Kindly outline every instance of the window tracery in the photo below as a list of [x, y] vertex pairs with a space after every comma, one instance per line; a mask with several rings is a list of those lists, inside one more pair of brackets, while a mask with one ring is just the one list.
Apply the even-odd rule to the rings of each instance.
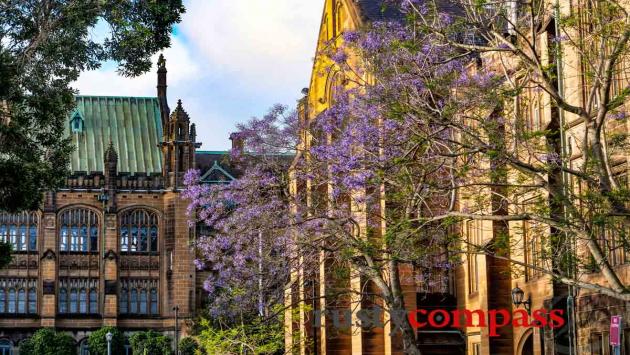
[[63, 314], [98, 314], [98, 280], [94, 279], [62, 279], [60, 282], [58, 301], [58, 313]]
[[17, 214], [0, 213], [0, 241], [6, 242], [12, 244], [13, 250], [18, 252], [37, 251], [38, 221], [38, 216], [36, 212], [25, 212]]
[[158, 251], [158, 220], [157, 213], [144, 209], [135, 209], [123, 212], [119, 219], [119, 227], [120, 249], [122, 253], [154, 253]]
[[123, 279], [121, 282], [121, 290], [119, 296], [119, 314], [159, 315], [158, 296], [158, 280]]
[[60, 228], [59, 233], [60, 251], [83, 252], [98, 252], [99, 219], [95, 211], [84, 208], [74, 208], [63, 211], [59, 217]]
[[0, 314], [4, 313], [23, 314], [33, 314], [37, 312], [37, 302], [36, 279], [14, 278], [10, 279], [0, 279]]

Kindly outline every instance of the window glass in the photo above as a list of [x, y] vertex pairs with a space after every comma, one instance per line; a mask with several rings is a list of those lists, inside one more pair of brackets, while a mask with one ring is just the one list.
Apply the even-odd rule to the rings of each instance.
[[35, 288], [31, 288], [29, 289], [28, 298], [28, 312], [32, 314], [37, 313], [37, 293]]
[[137, 305], [137, 301], [138, 301], [137, 297], [138, 297], [136, 288], [131, 290], [130, 305], [130, 313], [132, 313], [133, 314], [138, 312]]
[[10, 288], [8, 291], [8, 313], [16, 313], [16, 296], [16, 291], [14, 288]]
[[151, 297], [151, 309], [150, 313], [154, 315], [157, 315], [158, 313], [158, 296], [157, 289], [153, 288], [150, 293]]
[[119, 312], [122, 314], [128, 313], [128, 293], [126, 289], [122, 289], [120, 294], [119, 305]]
[[66, 313], [68, 312], [67, 303], [67, 292], [65, 288], [61, 288], [59, 292], [59, 313]]
[[85, 253], [90, 252], [98, 252], [98, 246], [99, 222], [96, 212], [83, 208], [67, 209], [59, 215], [59, 222], [61, 226], [59, 232], [60, 251], [64, 251], [81, 252]]
[[84, 314], [87, 313], [87, 290], [84, 288], [80, 290], [79, 301], [79, 312]]
[[96, 289], [94, 288], [93, 287], [90, 291], [89, 297], [90, 299], [90, 313], [94, 314], [98, 313], [98, 294]]
[[147, 293], [146, 289], [142, 289], [140, 292], [140, 313], [143, 314], [147, 314]]
[[26, 292], [24, 289], [20, 289], [18, 292], [17, 313], [26, 313]]
[[70, 313], [77, 313], [78, 311], [78, 290], [74, 288], [70, 290]]

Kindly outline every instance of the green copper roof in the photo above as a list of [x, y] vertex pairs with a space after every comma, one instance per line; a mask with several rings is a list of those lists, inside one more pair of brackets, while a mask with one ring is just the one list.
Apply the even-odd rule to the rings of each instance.
[[74, 148], [71, 160], [71, 168], [73, 172], [80, 171], [90, 172], [99, 171], [104, 172], [104, 153], [111, 141], [118, 155], [118, 171], [132, 173], [158, 173], [162, 171], [161, 151], [158, 145], [161, 141], [162, 135], [162, 130], [158, 99], [153, 97], [115, 97], [93, 96], [76, 96], [77, 107], [69, 116], [66, 126], [66, 134], [71, 137]]

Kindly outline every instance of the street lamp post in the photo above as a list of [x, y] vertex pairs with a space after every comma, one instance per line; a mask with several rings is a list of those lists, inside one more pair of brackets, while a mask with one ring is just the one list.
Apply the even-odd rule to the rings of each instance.
[[175, 312], [175, 354], [178, 355], [179, 355], [179, 349], [178, 351], [179, 343], [179, 337], [178, 318], [178, 314], [179, 308], [177, 305], [173, 307], [173, 311]]
[[111, 343], [113, 336], [114, 335], [110, 332], [109, 331], [106, 335], [107, 345], [107, 354], [109, 355], [113, 354], [111, 352]]

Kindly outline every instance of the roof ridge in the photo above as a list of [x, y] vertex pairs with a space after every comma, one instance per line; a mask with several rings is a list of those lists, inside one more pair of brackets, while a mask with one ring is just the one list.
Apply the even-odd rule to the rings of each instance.
[[156, 96], [125, 96], [105, 95], [75, 95], [75, 98], [110, 98], [131, 99], [149, 99], [156, 100], [159, 98]]

